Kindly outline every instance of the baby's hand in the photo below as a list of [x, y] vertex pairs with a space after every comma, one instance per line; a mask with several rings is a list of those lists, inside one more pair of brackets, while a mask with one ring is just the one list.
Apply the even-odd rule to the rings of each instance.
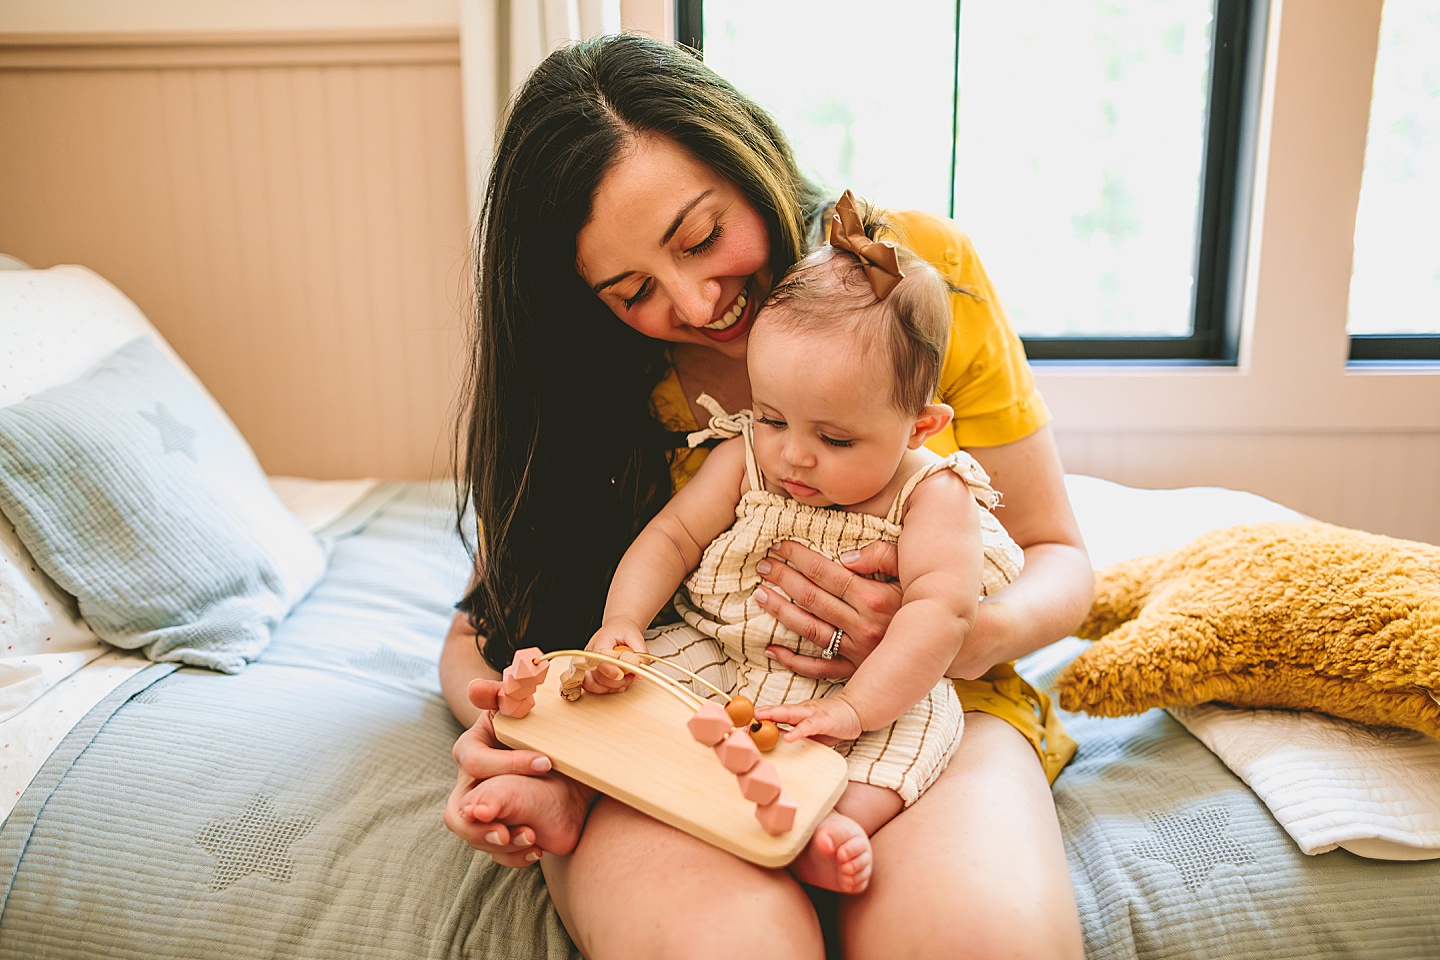
[[[586, 647], [588, 651], [615, 656], [617, 647], [625, 647], [644, 654], [645, 648], [642, 631], [635, 625], [625, 621], [612, 621], [604, 624], [592, 637]], [[628, 688], [636, 675], [609, 663], [598, 663], [585, 671], [584, 689], [589, 692], [601, 694], [620, 692]]]
[[809, 700], [794, 704], [778, 704], [757, 708], [756, 717], [793, 725], [793, 729], [784, 734], [785, 741], [793, 741], [803, 737], [812, 737], [821, 743], [832, 744], [857, 738], [862, 731], [862, 725], [857, 712], [840, 693], [828, 697]]

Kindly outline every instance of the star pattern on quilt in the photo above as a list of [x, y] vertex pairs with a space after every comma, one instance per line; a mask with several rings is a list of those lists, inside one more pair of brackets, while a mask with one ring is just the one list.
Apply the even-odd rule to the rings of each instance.
[[157, 402], [153, 412], [141, 410], [139, 415], [157, 428], [164, 454], [182, 453], [194, 462], [198, 463], [199, 459], [194, 447], [194, 442], [198, 434], [197, 430], [176, 418], [163, 404]]
[[1230, 811], [1222, 807], [1207, 807], [1192, 816], [1165, 813], [1150, 816], [1152, 836], [1133, 845], [1131, 851], [1140, 857], [1170, 863], [1178, 870], [1187, 888], [1195, 890], [1206, 882], [1215, 867], [1222, 864], [1240, 865], [1256, 862], [1257, 858], [1249, 848], [1229, 835]]
[[390, 645], [382, 645], [365, 653], [352, 656], [349, 661], [351, 665], [368, 673], [376, 673], [394, 678], [404, 683], [420, 686], [434, 674], [432, 662], [422, 657], [397, 650]]
[[214, 856], [216, 863], [210, 886], [211, 891], [221, 891], [245, 876], [256, 873], [278, 883], [289, 883], [295, 865], [288, 849], [293, 843], [307, 835], [317, 822], [313, 817], [279, 816], [270, 797], [260, 793], [252, 798], [243, 813], [236, 817], [212, 821], [197, 834], [196, 843]]

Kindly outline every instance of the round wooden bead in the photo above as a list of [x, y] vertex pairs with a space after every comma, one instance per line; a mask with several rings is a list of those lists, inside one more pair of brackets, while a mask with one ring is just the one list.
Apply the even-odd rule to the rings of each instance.
[[777, 727], [772, 721], [754, 721], [749, 728], [749, 735], [759, 749], [763, 752], [767, 752], [773, 749], [779, 741], [780, 733]]
[[751, 700], [743, 696], [733, 696], [726, 705], [725, 709], [733, 724], [738, 727], [748, 727], [754, 719], [754, 706]]

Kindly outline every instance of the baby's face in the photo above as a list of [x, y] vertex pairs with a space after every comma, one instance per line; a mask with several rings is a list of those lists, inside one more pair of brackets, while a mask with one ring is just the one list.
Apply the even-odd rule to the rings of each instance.
[[757, 462], [767, 479], [782, 486], [793, 499], [815, 506], [852, 506], [881, 493], [893, 478], [915, 434], [916, 420], [891, 405], [892, 375], [889, 359], [883, 348], [866, 348], [847, 338], [813, 332], [781, 332], [761, 324], [753, 331], [747, 357], [755, 416], [755, 447]]

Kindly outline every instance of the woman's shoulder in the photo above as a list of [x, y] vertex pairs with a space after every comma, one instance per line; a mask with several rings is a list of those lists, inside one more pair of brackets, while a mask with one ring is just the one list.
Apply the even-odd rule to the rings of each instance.
[[967, 261], [975, 255], [970, 237], [952, 220], [926, 211], [913, 210], [887, 210], [883, 212], [884, 219], [896, 235], [896, 240], [917, 255], [938, 267], [955, 266]]

